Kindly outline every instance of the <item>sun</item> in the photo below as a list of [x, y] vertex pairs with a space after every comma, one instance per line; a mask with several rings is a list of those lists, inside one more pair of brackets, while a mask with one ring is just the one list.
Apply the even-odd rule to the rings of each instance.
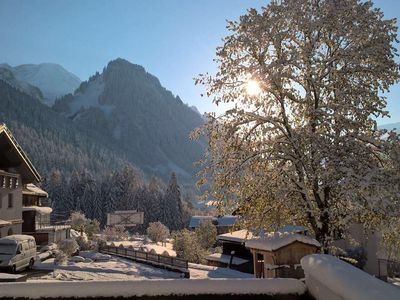
[[249, 96], [256, 96], [261, 93], [261, 89], [259, 83], [257, 81], [253, 80], [249, 80], [246, 85], [246, 91]]

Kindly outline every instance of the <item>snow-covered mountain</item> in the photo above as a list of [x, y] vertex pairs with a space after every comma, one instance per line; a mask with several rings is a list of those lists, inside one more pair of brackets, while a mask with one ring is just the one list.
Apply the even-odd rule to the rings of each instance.
[[43, 97], [42, 93], [39, 88], [36, 87], [26, 82], [17, 80], [14, 75], [12, 71], [12, 67], [8, 66], [10, 65], [2, 64], [4, 65], [0, 65], [0, 80], [2, 80], [18, 90], [27, 94], [38, 100], [43, 101]]
[[83, 82], [74, 94], [67, 95], [57, 100], [53, 106], [54, 110], [73, 120], [75, 124], [86, 130], [95, 131], [102, 135], [102, 140], [118, 146], [126, 155], [127, 159], [148, 174], [154, 174], [167, 179], [172, 171], [185, 181], [193, 180], [195, 169], [193, 164], [201, 158], [205, 145], [205, 141], [190, 141], [189, 136], [191, 131], [203, 124], [201, 115], [183, 102], [179, 97], [174, 95], [162, 86], [157, 78], [149, 73], [141, 66], [133, 64], [123, 59], [116, 59], [108, 64], [101, 74], [97, 73], [87, 81]]
[[396, 131], [400, 133], [400, 122], [396, 122], [398, 123], [393, 123], [382, 125], [379, 126], [380, 129], [384, 129], [391, 130], [395, 129]]
[[16, 79], [20, 82], [27, 83], [40, 89], [43, 95], [43, 99], [45, 103], [51, 106], [54, 103], [55, 99], [69, 93], [72, 93], [80, 85], [81, 81], [77, 76], [66, 70], [61, 65], [49, 63], [43, 63], [39, 64], [26, 64], [13, 67], [6, 64], [0, 65], [0, 67], [6, 68], [11, 71]]

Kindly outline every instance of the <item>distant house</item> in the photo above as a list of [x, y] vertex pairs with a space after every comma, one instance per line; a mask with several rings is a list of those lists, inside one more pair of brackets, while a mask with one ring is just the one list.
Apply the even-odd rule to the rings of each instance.
[[9, 130], [4, 124], [0, 124], [0, 237], [15, 234], [21, 234], [23, 221], [22, 216], [22, 192], [23, 186], [32, 183], [40, 182], [40, 176], [26, 155]]
[[34, 236], [37, 244], [40, 245], [45, 245], [49, 243], [54, 243], [70, 237], [70, 232], [71, 226], [63, 224], [50, 224], [50, 215], [52, 211], [51, 207], [42, 206], [42, 199], [48, 198], [48, 194], [45, 191], [33, 184], [28, 184], [23, 187], [22, 195], [23, 193], [23, 203], [22, 212], [23, 218], [22, 233]]
[[238, 218], [237, 216], [227, 215], [223, 216], [192, 216], [191, 220], [190, 221], [189, 228], [193, 230], [197, 228], [201, 223], [202, 222], [210, 220], [217, 228], [217, 233], [220, 234], [227, 233], [235, 224]]
[[267, 234], [262, 237], [256, 237], [245, 242], [245, 246], [249, 249], [253, 255], [254, 272], [255, 278], [303, 278], [304, 274], [300, 264], [301, 258], [307, 255], [316, 253], [320, 247], [319, 242], [309, 236], [297, 233], [286, 233], [275, 232]]
[[373, 231], [366, 229], [362, 224], [354, 223], [348, 227], [350, 228], [346, 239], [339, 234], [333, 244], [336, 247], [348, 253], [351, 252], [357, 257], [357, 260], [361, 260], [361, 264], [360, 267], [369, 274], [383, 278], [385, 278], [387, 274], [387, 259], [386, 252], [382, 245], [382, 237], [380, 231]]

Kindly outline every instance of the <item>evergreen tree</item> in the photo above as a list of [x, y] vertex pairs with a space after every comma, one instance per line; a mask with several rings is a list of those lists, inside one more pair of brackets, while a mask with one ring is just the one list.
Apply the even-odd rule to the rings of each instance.
[[170, 178], [169, 184], [164, 197], [164, 209], [163, 207], [164, 212], [165, 220], [163, 220], [168, 226], [171, 230], [178, 230], [183, 228], [183, 217], [181, 195], [180, 188], [178, 184], [176, 175], [173, 171]]

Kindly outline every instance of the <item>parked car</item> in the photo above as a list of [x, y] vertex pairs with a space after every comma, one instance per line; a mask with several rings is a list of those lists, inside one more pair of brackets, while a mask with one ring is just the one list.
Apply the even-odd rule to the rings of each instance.
[[36, 243], [34, 237], [26, 235], [10, 235], [0, 239], [0, 268], [5, 269], [9, 271], [14, 272], [27, 268], [31, 268], [35, 262], [36, 254]]

